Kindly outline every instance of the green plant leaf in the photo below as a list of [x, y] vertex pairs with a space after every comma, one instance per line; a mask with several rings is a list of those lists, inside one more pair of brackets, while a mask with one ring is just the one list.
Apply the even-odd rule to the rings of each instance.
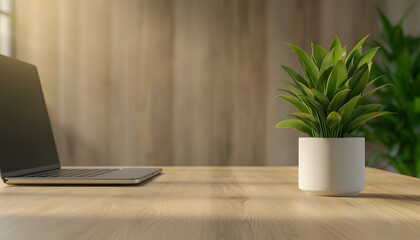
[[341, 60], [344, 62], [346, 58], [347, 52], [347, 46], [346, 45], [342, 47], [342, 55], [340, 59]]
[[341, 117], [343, 122], [346, 123], [350, 120], [352, 114], [357, 104], [360, 97], [361, 96], [355, 96], [346, 103], [340, 108], [338, 112]]
[[340, 39], [339, 40], [338, 36], [334, 36], [334, 37], [330, 45], [330, 47], [329, 51], [330, 51], [334, 49], [339, 50], [341, 53], [341, 48], [342, 50]]
[[318, 79], [316, 87], [316, 89], [320, 92], [324, 94], [326, 93], [326, 87], [328, 79], [333, 68], [332, 66], [330, 67], [324, 71], [322, 73]]
[[332, 98], [336, 93], [336, 89], [342, 85], [347, 79], [347, 71], [345, 66], [342, 60], [339, 60], [335, 66], [334, 66], [330, 75], [327, 81], [326, 94], [329, 99], [333, 99]]
[[326, 113], [324, 109], [320, 103], [313, 98], [310, 97], [306, 95], [301, 95], [303, 96], [299, 96], [300, 98], [305, 104], [307, 106], [312, 110], [312, 114], [315, 116], [322, 118], [320, 119], [325, 119], [326, 115]]
[[329, 99], [323, 94], [316, 89], [311, 89], [312, 92], [316, 100], [321, 104], [324, 109], [328, 109], [327, 108], [329, 104]]
[[315, 83], [318, 77], [319, 72], [318, 69], [313, 61], [309, 58], [310, 57], [306, 54], [307, 53], [297, 46], [293, 44], [288, 44], [288, 45], [296, 54], [301, 64], [301, 67], [303, 70], [306, 69], [309, 75], [310, 80], [308, 86], [312, 88], [313, 87], [315, 86]]
[[346, 83], [342, 86], [336, 90], [337, 93], [343, 90], [350, 90], [348, 83], [348, 81], [346, 81]]
[[420, 96], [418, 96], [414, 98], [414, 113], [416, 114], [420, 114]]
[[308, 113], [299, 112], [295, 112], [297, 113], [293, 113], [289, 115], [293, 116], [301, 119], [306, 119], [310, 122], [315, 123], [317, 123], [317, 119], [312, 115]]
[[[358, 66], [358, 68], [365, 64], [369, 64], [368, 65], [372, 62], [372, 60], [379, 48], [380, 47], [376, 47], [368, 50], [364, 53], [363, 53], [358, 62], [357, 68]], [[370, 68], [369, 69], [370, 71]]]
[[359, 69], [357, 69], [353, 76], [351, 81], [349, 81], [349, 88], [352, 89], [350, 93], [349, 94], [349, 98], [351, 98], [357, 95], [361, 94], [366, 87], [368, 83], [369, 79], [369, 73], [367, 64], [363, 64]]
[[[384, 75], [381, 75], [373, 79], [369, 80], [368, 85], [367, 83], [367, 87], [369, 87], [373, 85], [378, 81], [382, 79]], [[372, 76], [372, 71], [371, 74]]]
[[409, 79], [410, 69], [412, 67], [411, 60], [411, 56], [410, 52], [409, 47], [410, 46], [405, 45], [401, 46], [400, 50], [397, 55], [397, 66], [398, 70], [397, 70], [399, 78], [406, 84], [402, 84], [404, 88], [405, 89], [406, 89], [408, 80]]
[[356, 51], [354, 54], [353, 60], [352, 61], [348, 69], [348, 76], [349, 78], [353, 76], [354, 72], [358, 69], [358, 63], [362, 54], [362, 53], [361, 49], [360, 51]]
[[[282, 81], [283, 84], [285, 85], [291, 90], [292, 94], [293, 95], [297, 97], [297, 96], [302, 94], [302, 91], [296, 86], [286, 81]], [[281, 90], [280, 88], [279, 90]]]
[[392, 27], [390, 22], [383, 12], [380, 8], [377, 8], [377, 11], [380, 17], [382, 30], [382, 32], [381, 30], [382, 36], [386, 42], [390, 42], [391, 41], [391, 37], [393, 34], [393, 27]]
[[307, 107], [306, 106], [302, 101], [295, 97], [291, 96], [281, 95], [282, 96], [278, 96], [278, 97], [283, 99], [290, 103], [293, 106], [298, 110], [302, 112], [306, 112], [307, 113], [309, 112]]
[[355, 114], [353, 115], [355, 115], [352, 119], [356, 118], [355, 117], [363, 115], [368, 113], [381, 111], [383, 109], [383, 105], [382, 104], [374, 103], [370, 103], [372, 104], [360, 105], [356, 106], [354, 110]]
[[353, 89], [357, 84], [358, 82], [362, 77], [368, 69], [368, 68], [367, 64], [364, 64], [364, 65], [357, 69], [351, 78], [349, 82], [349, 88]]
[[392, 89], [394, 90], [393, 93], [396, 98], [397, 101], [400, 105], [400, 107], [405, 108], [405, 103], [409, 101], [408, 100], [407, 92], [411, 90], [407, 88], [405, 82], [404, 84], [405, 79], [403, 79], [399, 78], [397, 74], [390, 76], [390, 78], [392, 82], [395, 87]]
[[391, 46], [394, 48], [398, 48], [396, 47], [404, 44], [403, 39], [404, 41], [404, 35], [403, 30], [401, 25], [395, 25], [393, 29], [392, 41]]
[[368, 97], [372, 95], [377, 91], [385, 87], [393, 86], [393, 84], [385, 84], [383, 85], [382, 85], [370, 90], [366, 93], [363, 94], [362, 98], [367, 99]]
[[342, 60], [343, 56], [343, 49], [339, 39], [337, 36], [335, 36], [330, 46], [330, 47], [329, 51], [334, 50], [333, 60], [333, 64], [336, 64], [338, 61]]
[[292, 128], [305, 133], [311, 136], [312, 134], [311, 128], [306, 124], [303, 122], [297, 119], [286, 119], [288, 120], [284, 120], [277, 123], [275, 127], [278, 128]]
[[335, 64], [339, 61], [343, 61], [343, 50], [340, 46], [337, 50], [337, 48], [333, 49], [335, 50], [334, 53], [334, 64]]
[[332, 111], [327, 117], [327, 126], [331, 129], [335, 129], [339, 128], [341, 121], [342, 118], [338, 112]]
[[345, 101], [347, 96], [351, 90], [350, 89], [346, 89], [339, 92], [334, 96], [329, 105], [327, 109], [327, 113], [329, 113], [333, 111], [338, 111], [338, 109], [342, 106]]
[[367, 35], [358, 42], [350, 52], [348, 56], [345, 61], [346, 68], [350, 68], [351, 67], [350, 65], [352, 62], [356, 52], [358, 51], [360, 52], [363, 44], [369, 36], [370, 35]]
[[313, 43], [311, 44], [312, 48], [312, 58], [318, 68], [319, 69], [320, 69], [322, 64], [323, 60], [325, 57], [327, 53], [322, 47], [317, 44]]
[[312, 89], [310, 89], [306, 86], [304, 84], [298, 83], [298, 86], [303, 90], [303, 94], [304, 94], [310, 97], [310, 98], [314, 98], [314, 96], [311, 90]]
[[318, 128], [319, 124], [317, 119], [312, 115], [308, 113], [297, 112], [295, 113], [289, 114], [289, 115], [294, 117], [308, 125], [311, 129], [316, 129], [318, 132]]
[[334, 36], [333, 40], [330, 45], [329, 50], [330, 51], [334, 49], [341, 48], [341, 44], [339, 39], [338, 36]]
[[380, 53], [381, 57], [390, 58], [392, 54], [390, 51], [389, 46], [386, 45], [381, 43], [376, 40], [373, 40], [372, 43], [373, 46], [376, 46], [380, 48], [378, 51]]
[[[292, 69], [286, 66], [282, 65], [282, 67], [284, 70], [290, 77], [294, 82], [297, 86], [298, 81], [299, 82], [303, 84], [308, 84], [304, 78], [295, 71]], [[301, 90], [303, 91], [302, 88]]]
[[361, 126], [368, 121], [375, 118], [389, 114], [391, 114], [391, 112], [384, 111], [382, 112], [373, 112], [365, 114], [356, 118], [349, 124], [348, 129], [349, 132], [352, 132]]
[[334, 49], [330, 51], [329, 51], [323, 61], [321, 67], [319, 71], [319, 74], [322, 75], [326, 69], [328, 69], [334, 65], [334, 59], [335, 49]]

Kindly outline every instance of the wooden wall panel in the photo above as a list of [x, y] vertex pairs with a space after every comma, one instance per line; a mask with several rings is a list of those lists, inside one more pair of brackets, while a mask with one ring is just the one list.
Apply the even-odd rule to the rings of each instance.
[[78, 137], [75, 151], [75, 155], [76, 164], [82, 164], [97, 165], [107, 161], [109, 154], [109, 141], [108, 114], [109, 106], [108, 97], [110, 92], [109, 83], [109, 73], [110, 65], [109, 52], [110, 48], [109, 39], [109, 28], [104, 26], [109, 26], [110, 6], [101, 0], [82, 1], [79, 7], [79, 26], [77, 34], [78, 36], [77, 74], [73, 75], [76, 86], [75, 98], [77, 109], [77, 114], [75, 130]]
[[266, 3], [267, 19], [267, 29], [266, 33], [267, 45], [266, 49], [267, 55], [267, 84], [266, 103], [267, 109], [266, 128], [265, 132], [266, 138], [266, 165], [294, 165], [297, 161], [297, 138], [302, 135], [291, 129], [273, 130], [273, 129], [278, 120], [286, 118], [288, 113], [294, 109], [286, 103], [273, 97], [280, 93], [276, 90], [281, 86], [279, 80], [288, 80], [287, 76], [282, 70], [281, 65], [286, 65], [295, 67], [299, 66], [293, 61], [295, 57], [285, 43], [290, 42], [303, 41], [297, 36], [300, 36], [298, 31], [304, 23], [300, 17], [302, 15], [296, 13], [302, 11], [298, 9], [301, 5], [299, 1], [291, 0], [285, 0], [281, 1], [275, 0], [271, 0]]
[[211, 13], [214, 12], [213, 1], [184, 1], [178, 1], [175, 7], [175, 28], [176, 32], [174, 46], [174, 127], [174, 136], [173, 140], [174, 148], [174, 160], [176, 164], [186, 165], [190, 164], [197, 165], [209, 164], [210, 154], [211, 130], [210, 122], [211, 108], [209, 103], [212, 97], [211, 88], [211, 72], [219, 70], [211, 68], [212, 59], [210, 53], [219, 49], [212, 49], [211, 42]]
[[210, 87], [209, 92], [211, 97], [208, 102], [209, 116], [209, 123], [208, 128], [211, 135], [211, 141], [209, 147], [210, 154], [209, 165], [223, 165], [227, 162], [231, 162], [233, 157], [233, 134], [232, 130], [235, 123], [233, 121], [233, 94], [238, 91], [234, 90], [233, 80], [234, 76], [232, 70], [232, 66], [234, 54], [233, 49], [235, 43], [233, 39], [234, 29], [234, 2], [227, 0], [219, 0], [214, 2], [211, 14], [209, 16], [212, 21], [209, 25], [209, 36], [211, 40], [211, 44], [210, 53], [211, 59], [208, 65], [213, 70], [209, 72]]
[[231, 80], [233, 89], [232, 95], [233, 99], [232, 111], [233, 115], [232, 138], [232, 164], [237, 165], [249, 164], [254, 165], [259, 165], [264, 163], [265, 155], [265, 130], [266, 108], [265, 104], [266, 88], [266, 54], [265, 1], [253, 1], [255, 0], [243, 1], [238, 0], [234, 1], [233, 44], [233, 58], [232, 67], [233, 75]]
[[[298, 68], [296, 58], [284, 43], [293, 42], [309, 51], [312, 40], [327, 48], [334, 35], [338, 35], [350, 47], [366, 34], [378, 35], [379, 29], [378, 19], [374, 7], [381, 6], [394, 20], [415, 1], [365, 0], [348, 1], [318, 0], [125, 0], [36, 0], [30, 1], [16, 0], [16, 57], [38, 65], [62, 163], [67, 165], [288, 165], [297, 163], [297, 137], [302, 135], [291, 130], [274, 130], [274, 124], [292, 110], [288, 105], [274, 98], [280, 79], [287, 79], [281, 68], [281, 64]], [[417, 33], [417, 7], [406, 23], [410, 32]]]
[[[56, 78], [57, 84], [57, 94], [59, 97], [57, 100], [57, 123], [59, 127], [55, 133], [57, 145], [59, 152], [59, 157], [64, 164], [77, 164], [78, 162], [76, 154], [76, 150], [82, 142], [78, 133], [77, 124], [77, 120], [79, 116], [77, 102], [75, 101], [78, 95], [77, 86], [78, 79], [79, 65], [79, 29], [78, 25], [80, 12], [79, 8], [80, 0], [72, 1], [73, 2], [60, 0], [58, 10], [59, 14], [56, 22], [59, 23], [59, 30], [57, 27], [58, 49], [58, 73]], [[16, 10], [17, 19], [21, 18], [25, 19], [20, 13], [18, 7]], [[19, 32], [17, 32], [17, 40], [19, 37]], [[42, 74], [41, 79], [46, 78]], [[45, 95], [47, 103], [49, 99]]]
[[[138, 102], [138, 113], [139, 120], [136, 134], [139, 140], [137, 147], [139, 151], [137, 151], [139, 159], [149, 164], [165, 164], [165, 162], [172, 162], [172, 92], [173, 40], [173, 25], [171, 1], [144, 1], [141, 13], [141, 31], [139, 34], [141, 44], [140, 49], [141, 54], [139, 68], [140, 79], [138, 90], [140, 99], [134, 100]], [[133, 24], [133, 31], [137, 26]], [[135, 126], [136, 122], [131, 124]]]
[[148, 127], [143, 129], [139, 126], [145, 125], [147, 118], [141, 118], [141, 116], [149, 116], [149, 112], [147, 112], [147, 89], [141, 81], [140, 63], [142, 59], [142, 48], [143, 44], [142, 31], [144, 23], [142, 16], [144, 6], [143, 2], [135, 1], [112, 1], [111, 28], [111, 51], [110, 60], [111, 64], [110, 73], [110, 80], [109, 84], [110, 88], [109, 105], [110, 109], [109, 113], [110, 141], [110, 162], [120, 162], [124, 165], [130, 164], [136, 161], [139, 157], [139, 153], [145, 152], [148, 147], [147, 142], [143, 141], [140, 147], [139, 142], [143, 139], [139, 136], [150, 136]]

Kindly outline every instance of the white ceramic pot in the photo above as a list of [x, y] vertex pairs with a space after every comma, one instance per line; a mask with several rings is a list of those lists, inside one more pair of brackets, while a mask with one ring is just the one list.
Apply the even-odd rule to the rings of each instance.
[[299, 138], [299, 188], [308, 194], [313, 195], [338, 196], [355, 196], [363, 190], [365, 183], [365, 138], [309, 138]]

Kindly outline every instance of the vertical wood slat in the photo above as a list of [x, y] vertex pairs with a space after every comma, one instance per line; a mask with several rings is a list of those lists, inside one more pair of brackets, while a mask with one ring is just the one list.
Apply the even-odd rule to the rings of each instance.
[[234, 75], [232, 71], [233, 54], [234, 40], [233, 42], [234, 26], [233, 16], [234, 10], [234, 6], [233, 1], [225, 0], [219, 0], [214, 2], [211, 13], [211, 23], [209, 24], [210, 46], [210, 55], [211, 59], [208, 66], [212, 70], [208, 71], [210, 84], [209, 98], [208, 102], [210, 111], [210, 115], [208, 127], [210, 131], [211, 140], [210, 145], [210, 157], [208, 165], [222, 165], [232, 162], [233, 142], [233, 134], [232, 132], [234, 123], [233, 120], [233, 95], [235, 91], [233, 87], [233, 81]]
[[[173, 115], [174, 111], [173, 106], [173, 84], [174, 79], [173, 74], [174, 48], [174, 33], [175, 29], [173, 8], [174, 1], [170, 0], [161, 0], [159, 1], [151, 0], [145, 2], [145, 7], [143, 12], [144, 18], [144, 22], [142, 34], [142, 58], [141, 63], [142, 79], [146, 84], [150, 84], [148, 91], [149, 97], [148, 101], [150, 110], [148, 116], [150, 120], [150, 125], [145, 127], [150, 128], [150, 137], [146, 140], [149, 145], [150, 156], [145, 156], [145, 164], [152, 165], [165, 165], [173, 163]], [[144, 129], [142, 126], [137, 134], [141, 136]]]
[[[301, 135], [293, 131], [274, 129], [274, 123], [293, 110], [286, 104], [273, 98], [279, 85], [277, 79], [287, 79], [280, 69], [281, 64], [297, 67], [296, 58], [283, 42], [294, 42], [309, 50], [311, 40], [319, 43], [327, 48], [333, 35], [339, 35], [343, 42], [350, 46], [370, 31], [377, 37], [379, 26], [374, 7], [377, 3], [393, 16], [399, 16], [413, 1], [407, 0], [396, 3], [392, 1], [341, 1], [319, 0], [314, 1], [236, 0], [195, 1], [191, 0], [130, 0], [122, 1], [44, 0], [30, 1], [16, 0], [16, 49], [17, 57], [38, 65], [63, 165], [230, 165], [295, 164], [297, 157], [297, 137]], [[415, 17], [407, 23], [413, 33]]]
[[109, 103], [110, 109], [109, 113], [110, 125], [110, 162], [118, 161], [125, 165], [133, 162], [136, 157], [138, 140], [136, 135], [139, 130], [138, 124], [133, 124], [139, 122], [138, 113], [138, 106], [141, 99], [139, 83], [140, 74], [139, 67], [131, 63], [140, 62], [141, 52], [141, 32], [142, 20], [141, 16], [142, 4], [137, 1], [113, 1], [111, 6], [113, 10], [111, 17], [111, 52], [110, 59], [111, 63], [110, 76], [110, 94]]
[[199, 2], [181, 1], [177, 7], [175, 50], [175, 96], [175, 126], [180, 127], [175, 129], [175, 158], [177, 164], [185, 164], [185, 159], [189, 159], [188, 164], [221, 164], [225, 161], [235, 165], [252, 164], [259, 164], [258, 159], [264, 159], [264, 139], [265, 109], [263, 101], [265, 94], [265, 55], [264, 51], [265, 15], [263, 3], [254, 1], [241, 2], [221, 1], [203, 1]]
[[[298, 134], [294, 131], [290, 129], [279, 130], [274, 128], [275, 124], [281, 119], [286, 118], [288, 113], [294, 110], [288, 104], [275, 98], [279, 93], [276, 89], [280, 88], [280, 80], [287, 80], [287, 75], [281, 70], [281, 65], [290, 65], [294, 58], [293, 54], [286, 46], [285, 42], [293, 42], [297, 40], [296, 35], [296, 28], [295, 24], [300, 22], [294, 20], [297, 6], [297, 1], [293, 0], [281, 1], [273, 0], [269, 0], [266, 5], [267, 17], [267, 30], [266, 34], [267, 38], [267, 83], [266, 104], [267, 108], [266, 131], [266, 160], [265, 164], [270, 165], [289, 165], [296, 164], [297, 154], [297, 140]], [[289, 139], [288, 144], [285, 144], [285, 139]], [[293, 67], [297, 67], [295, 64]]]
[[78, 71], [74, 78], [76, 86], [76, 100], [78, 118], [76, 120], [76, 133], [79, 138], [75, 150], [75, 159], [77, 164], [99, 165], [105, 161], [106, 163], [109, 154], [108, 127], [108, 118], [107, 114], [108, 110], [109, 78], [109, 28], [102, 26], [109, 26], [109, 21], [110, 9], [109, 4], [101, 0], [91, 0], [93, 1], [80, 2], [78, 25], [78, 46], [77, 67]]
[[229, 112], [231, 104], [231, 80], [233, 76], [230, 74], [232, 58], [231, 42], [232, 30], [232, 4], [228, 1], [198, 1], [193, 4], [189, 1], [179, 1], [176, 7], [176, 11], [175, 66], [174, 109], [175, 125], [174, 131], [175, 159], [175, 164], [216, 165], [228, 160], [230, 156], [230, 141], [231, 117]]
[[265, 158], [265, 127], [266, 109], [265, 104], [266, 84], [265, 27], [265, 1], [241, 1], [237, 0], [234, 5], [234, 12], [233, 61], [233, 77], [231, 81], [233, 82], [233, 114], [232, 133], [233, 135], [231, 164], [238, 165], [257, 165], [262, 164]]
[[[65, 165], [77, 164], [76, 149], [80, 143], [80, 140], [77, 133], [76, 123], [78, 116], [78, 107], [75, 98], [78, 94], [77, 87], [77, 76], [79, 71], [78, 67], [79, 43], [78, 39], [79, 5], [79, 1], [72, 1], [60, 0], [58, 9], [59, 15], [57, 21], [59, 25], [58, 35], [59, 61], [57, 85], [57, 91], [59, 98], [57, 103], [58, 121], [59, 128], [57, 133], [58, 137], [56, 138], [61, 162]], [[46, 76], [40, 75], [41, 79]]]
[[209, 18], [213, 2], [209, 1], [197, 1], [193, 2], [185, 0], [180, 0], [175, 7], [175, 14], [176, 30], [174, 50], [175, 55], [174, 64], [175, 73], [174, 90], [174, 125], [175, 125], [173, 138], [175, 163], [183, 165], [192, 164], [197, 165], [201, 165], [209, 162], [210, 154], [209, 150], [211, 135], [209, 120], [211, 106], [207, 105], [207, 99], [211, 99], [210, 84], [211, 79], [209, 77], [210, 71], [205, 70], [210, 68], [211, 58], [210, 54], [211, 48], [211, 37], [209, 29]]

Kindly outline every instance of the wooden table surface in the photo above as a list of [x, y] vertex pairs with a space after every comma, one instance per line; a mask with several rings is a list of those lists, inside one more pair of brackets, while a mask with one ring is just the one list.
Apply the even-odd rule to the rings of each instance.
[[164, 173], [145, 183], [133, 186], [13, 186], [0, 185], [0, 239], [183, 239], [331, 239], [420, 239], [420, 180], [374, 169], [366, 169], [366, 189], [357, 197], [318, 197], [306, 195], [297, 188], [297, 167], [163, 167]]

